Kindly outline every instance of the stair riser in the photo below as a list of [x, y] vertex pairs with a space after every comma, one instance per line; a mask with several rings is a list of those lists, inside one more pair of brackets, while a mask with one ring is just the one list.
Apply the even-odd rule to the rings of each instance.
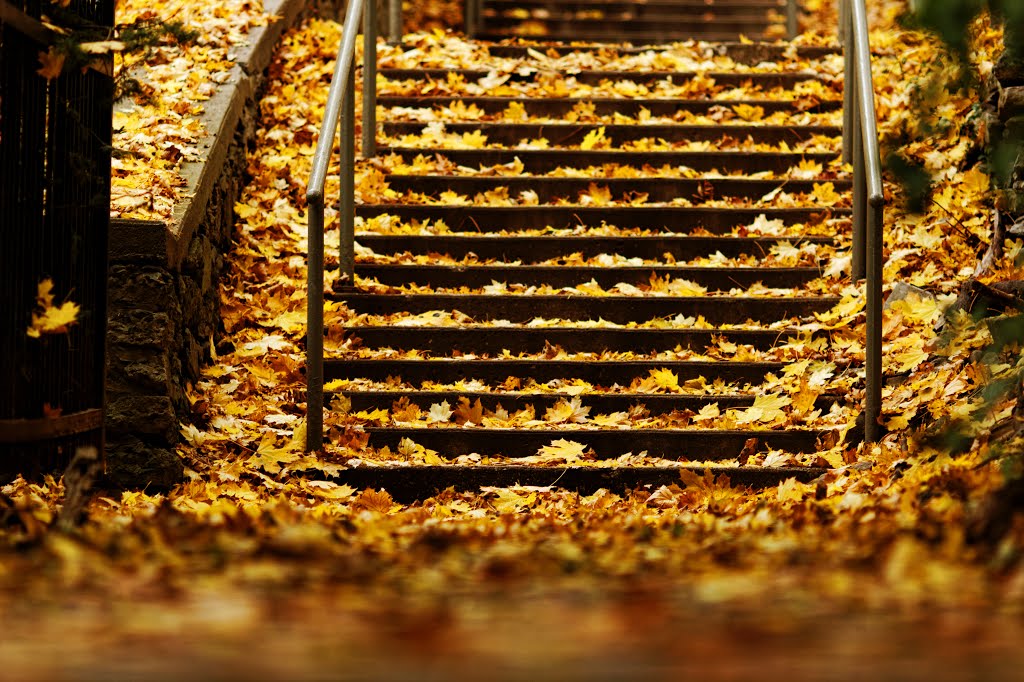
[[462, 268], [454, 267], [357, 264], [356, 272], [359, 276], [375, 279], [382, 284], [397, 286], [412, 284], [435, 287], [450, 287], [465, 286], [477, 288], [489, 285], [494, 281], [532, 286], [545, 284], [556, 287], [570, 287], [594, 281], [605, 289], [620, 283], [639, 285], [649, 284], [652, 276], [689, 280], [705, 287], [710, 291], [730, 290], [737, 287], [746, 288], [757, 282], [772, 288], [788, 288], [799, 287], [820, 276], [820, 271], [812, 268], [663, 268], [641, 267], [543, 267], [477, 266]]
[[[472, 133], [479, 131], [486, 137], [488, 144], [515, 146], [533, 139], [544, 138], [557, 147], [580, 145], [589, 133], [601, 127], [613, 146], [642, 139], [659, 139], [674, 143], [707, 141], [716, 142], [728, 137], [738, 140], [752, 139], [759, 143], [776, 145], [780, 143], [795, 144], [808, 140], [817, 135], [836, 137], [842, 135], [839, 126], [813, 126], [791, 127], [760, 125], [720, 125], [716, 126], [662, 125], [540, 124], [478, 123], [452, 123], [444, 126], [449, 133]], [[395, 137], [403, 135], [421, 135], [426, 125], [419, 122], [387, 122], [383, 127], [386, 134]]]
[[[486, 411], [494, 412], [499, 406], [511, 413], [532, 406], [539, 417], [561, 400], [572, 399], [569, 395], [537, 394], [533, 395], [515, 394], [497, 394], [462, 392], [369, 392], [343, 391], [343, 395], [349, 399], [351, 412], [370, 411], [378, 409], [391, 409], [396, 401], [404, 397], [427, 413], [433, 404], [448, 402], [453, 409], [459, 404], [460, 398], [467, 398], [472, 405], [478, 400]], [[717, 404], [721, 410], [750, 407], [753, 403], [754, 396], [722, 395], [697, 396], [652, 394], [648, 395], [631, 394], [627, 396], [588, 393], [579, 397], [584, 407], [590, 408], [590, 416], [620, 412], [629, 412], [632, 408], [641, 407], [652, 415], [668, 414], [674, 411], [697, 411], [710, 404]], [[815, 403], [815, 408], [827, 412], [839, 398], [835, 396], [821, 396]]]
[[[606, 32], [596, 31], [563, 33], [553, 32], [540, 35], [523, 36], [522, 31], [515, 29], [500, 31], [484, 30], [476, 34], [480, 40], [497, 42], [517, 38], [523, 38], [535, 41], [543, 47], [543, 43], [550, 42], [564, 43], [573, 42], [601, 43], [638, 46], [664, 46], [683, 41], [700, 41], [708, 43], [719, 43], [737, 40], [737, 31], [723, 31], [712, 28], [701, 30], [692, 28], [683, 32], [677, 30], [641, 32], [624, 29]], [[758, 40], [770, 38], [759, 32], [748, 37]]]
[[359, 313], [382, 315], [401, 313], [419, 314], [435, 310], [456, 310], [477, 320], [508, 320], [515, 323], [524, 323], [541, 316], [549, 319], [584, 320], [603, 319], [617, 324], [682, 315], [695, 317], [702, 316], [711, 324], [735, 324], [751, 320], [764, 323], [825, 312], [837, 303], [837, 299], [787, 299], [714, 297], [681, 299], [636, 297], [553, 296], [549, 297], [506, 295], [499, 296], [421, 295], [399, 295], [350, 294], [335, 296], [344, 301], [349, 308]]
[[581, 0], [569, 2], [550, 2], [546, 0], [516, 0], [512, 2], [490, 0], [484, 4], [484, 14], [488, 19], [493, 16], [508, 16], [511, 12], [524, 9], [532, 13], [536, 10], [543, 10], [555, 16], [565, 13], [594, 12], [602, 12], [607, 16], [628, 14], [635, 18], [655, 17], [660, 18], [676, 18], [685, 19], [695, 13], [713, 13], [719, 16], [762, 16], [769, 10], [784, 11], [785, 4], [776, 0], [739, 0], [735, 2], [724, 2], [720, 0], [713, 4], [697, 1], [663, 2], [651, 2], [593, 1]]
[[358, 234], [355, 241], [379, 253], [446, 254], [453, 258], [464, 258], [471, 253], [482, 259], [536, 261], [564, 257], [579, 252], [585, 259], [604, 254], [617, 254], [627, 258], [642, 258], [650, 260], [661, 260], [667, 252], [677, 261], [686, 261], [711, 255], [719, 252], [728, 259], [747, 255], [761, 257], [769, 253], [772, 246], [784, 240], [796, 245], [807, 243], [830, 244], [835, 240], [827, 237], [758, 238], [669, 236], [661, 237], [500, 237], [496, 236], [464, 237], [448, 235], [436, 236]]
[[[367, 488], [386, 490], [397, 503], [406, 504], [429, 498], [449, 488], [462, 492], [478, 492], [485, 486], [508, 487], [517, 485], [532, 486], [555, 486], [559, 489], [589, 495], [603, 489], [616, 494], [625, 494], [639, 487], [645, 495], [662, 485], [680, 484], [680, 469], [664, 467], [624, 467], [606, 468], [584, 467], [476, 466], [415, 466], [411, 467], [359, 467], [341, 471], [332, 480], [359, 490]], [[703, 467], [695, 470], [698, 475], [726, 476], [734, 486], [745, 486], [759, 489], [773, 487], [790, 478], [806, 483], [824, 474], [826, 469], [806, 467], [764, 468], [760, 467]], [[323, 477], [321, 472], [313, 472], [317, 478]]]
[[[581, 101], [592, 102], [596, 116], [611, 116], [616, 113], [635, 117], [644, 107], [655, 117], [674, 117], [683, 110], [699, 115], [707, 114], [714, 107], [731, 107], [740, 105], [759, 106], [769, 115], [777, 111], [792, 112], [798, 111], [793, 101], [779, 100], [738, 100], [726, 102], [711, 100], [680, 100], [658, 99], [561, 98], [556, 99], [490, 97], [416, 97], [381, 95], [378, 99], [378, 105], [386, 107], [445, 107], [457, 101], [477, 107], [489, 114], [500, 114], [513, 102], [522, 106], [530, 117], [543, 117], [562, 118]], [[840, 101], [825, 101], [817, 103], [801, 102], [802, 110], [816, 113], [821, 112], [836, 111], [842, 106]]]
[[[707, 56], [719, 55], [728, 57], [738, 64], [753, 65], [767, 61], [786, 61], [791, 45], [767, 43], [762, 42], [746, 43], [737, 42], [733, 35], [717, 45], [702, 47]], [[570, 46], [555, 43], [540, 46], [539, 51], [546, 54], [551, 51], [559, 55], [583, 51], [599, 51], [622, 55], [627, 55], [645, 52], [649, 48], [629, 47], [621, 45], [578, 45]], [[537, 46], [509, 45], [490, 45], [487, 50], [492, 56], [506, 58], [529, 58], [529, 50], [539, 50]], [[817, 59], [839, 53], [839, 48], [826, 46], [797, 46], [794, 52], [800, 60]]]
[[544, 25], [550, 33], [567, 33], [577, 30], [584, 33], [599, 32], [612, 32], [620, 29], [624, 23], [628, 24], [630, 31], [660, 34], [671, 32], [678, 36], [687, 36], [694, 32], [710, 31], [744, 33], [755, 35], [763, 34], [768, 26], [776, 22], [769, 19], [765, 11], [759, 16], [747, 12], [730, 14], [705, 12], [688, 16], [677, 13], [658, 16], [639, 16], [629, 13], [601, 17], [581, 16], [575, 13], [553, 13], [545, 18], [532, 17], [527, 19], [489, 14], [484, 20], [484, 30], [496, 32], [507, 30], [514, 31], [525, 22]]
[[[638, 179], [616, 179], [524, 177], [429, 176], [390, 175], [387, 179], [390, 188], [401, 193], [414, 192], [436, 197], [448, 190], [470, 197], [502, 187], [507, 188], [509, 196], [514, 198], [527, 191], [535, 193], [540, 203], [550, 203], [557, 199], [578, 200], [581, 193], [589, 192], [592, 186], [609, 189], [614, 200], [618, 200], [629, 194], [647, 194], [646, 202], [669, 202], [677, 198], [685, 198], [695, 203], [709, 199], [730, 197], [758, 200], [779, 187], [788, 194], [811, 193], [817, 183], [812, 180], [771, 180], [675, 178], [669, 177]], [[829, 180], [838, 192], [850, 189], [852, 183], [848, 180]]]
[[527, 329], [489, 328], [471, 329], [387, 327], [383, 328], [364, 328], [356, 326], [346, 330], [348, 336], [361, 339], [363, 347], [376, 348], [386, 347], [427, 351], [438, 356], [450, 355], [454, 350], [464, 353], [500, 355], [504, 349], [512, 353], [543, 353], [548, 344], [560, 347], [570, 353], [582, 352], [627, 351], [639, 354], [669, 351], [679, 347], [703, 353], [708, 348], [714, 345], [717, 338], [723, 338], [732, 343], [766, 351], [789, 336], [783, 332], [770, 332], [663, 330], [585, 329]]
[[780, 219], [787, 223], [816, 223], [828, 216], [836, 217], [849, 215], [849, 209], [834, 208], [782, 209], [758, 208], [732, 209], [676, 206], [650, 207], [523, 206], [509, 207], [404, 205], [375, 204], [357, 206], [356, 215], [367, 218], [386, 214], [399, 217], [403, 221], [444, 221], [451, 230], [487, 232], [551, 228], [560, 229], [581, 226], [600, 226], [603, 222], [623, 229], [636, 228], [657, 230], [670, 229], [678, 234], [702, 228], [715, 234], [727, 234], [734, 228], [750, 224], [762, 214], [771, 219]]
[[[714, 80], [717, 86], [733, 88], [748, 84], [767, 89], [779, 88], [792, 89], [796, 84], [821, 79], [814, 73], [791, 73], [749, 72], [743, 73], [715, 72], [701, 75]], [[638, 84], [653, 84], [669, 79], [678, 86], [690, 81], [697, 75], [691, 72], [619, 71], [588, 70], [566, 76], [581, 84], [596, 85], [604, 81], [631, 81]], [[489, 75], [485, 70], [431, 68], [417, 69], [403, 69], [383, 68], [378, 71], [379, 76], [392, 81], [419, 80], [446, 80], [450, 74], [460, 75], [468, 82], [475, 82]], [[536, 80], [538, 72], [523, 74], [515, 72], [508, 74], [512, 82], [531, 82]]]
[[407, 163], [419, 156], [441, 156], [460, 166], [479, 167], [513, 163], [517, 157], [523, 164], [525, 173], [536, 174], [547, 173], [559, 168], [585, 168], [609, 164], [626, 165], [638, 168], [650, 167], [656, 169], [665, 165], [686, 167], [699, 172], [717, 170], [722, 173], [740, 173], [749, 174], [768, 171], [778, 174], [784, 174], [805, 159], [825, 165], [838, 158], [838, 153], [822, 152], [791, 153], [749, 152], [701, 152], [667, 151], [640, 152], [626, 151], [588, 151], [573, 149], [532, 150], [528, 149], [474, 149], [458, 150], [450, 149], [386, 147], [379, 149], [381, 155], [398, 154]]
[[612, 459], [627, 453], [637, 454], [646, 450], [649, 456], [679, 461], [713, 461], [738, 458], [749, 438], [758, 438], [757, 450], [782, 449], [788, 452], [814, 452], [818, 433], [803, 431], [754, 432], [742, 431], [697, 431], [691, 430], [659, 431], [634, 429], [624, 430], [577, 431], [504, 430], [476, 428], [408, 429], [367, 427], [371, 446], [397, 448], [402, 439], [407, 438], [448, 458], [476, 453], [486, 456], [500, 455], [512, 458], [532, 456], [556, 439], [576, 441], [592, 449], [597, 459]]
[[647, 378], [652, 370], [669, 369], [677, 375], [680, 383], [705, 377], [709, 383], [718, 378], [731, 383], [759, 385], [767, 373], [779, 373], [785, 366], [781, 363], [637, 361], [612, 363], [555, 360], [545, 361], [519, 360], [456, 361], [378, 360], [341, 360], [330, 358], [325, 360], [325, 380], [362, 378], [374, 381], [384, 381], [394, 375], [415, 386], [425, 381], [454, 384], [459, 381], [477, 380], [496, 385], [504, 382], [510, 377], [546, 382], [561, 379], [581, 379], [597, 386], [630, 385], [633, 380]]

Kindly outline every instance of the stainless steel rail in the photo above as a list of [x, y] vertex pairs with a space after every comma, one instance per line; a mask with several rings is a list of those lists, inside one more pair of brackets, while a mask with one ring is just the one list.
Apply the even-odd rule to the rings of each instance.
[[340, 238], [340, 286], [351, 286], [354, 280], [354, 169], [355, 49], [361, 16], [365, 19], [364, 32], [363, 157], [375, 156], [376, 111], [376, 0], [350, 0], [346, 13], [341, 41], [330, 87], [306, 193], [308, 222], [307, 293], [307, 419], [306, 450], [319, 450], [323, 443], [323, 340], [325, 187], [335, 139], [335, 132], [340, 129], [340, 178], [341, 190], [339, 216]]
[[388, 41], [390, 45], [397, 45], [401, 44], [402, 38], [402, 0], [389, 0], [388, 10], [389, 24], [389, 37]]
[[797, 0], [787, 0], [786, 25], [786, 33], [789, 40], [796, 38], [799, 32], [798, 17], [798, 9]]
[[840, 40], [843, 44], [845, 62], [843, 140], [843, 156], [854, 168], [852, 279], [865, 279], [867, 328], [866, 348], [865, 442], [876, 442], [881, 432], [877, 421], [881, 411], [882, 364], [882, 284], [884, 195], [870, 56], [869, 35], [865, 0], [842, 0], [840, 7]]
[[481, 26], [482, 6], [482, 0], [465, 0], [464, 9], [465, 31], [466, 37], [474, 38], [479, 31]]

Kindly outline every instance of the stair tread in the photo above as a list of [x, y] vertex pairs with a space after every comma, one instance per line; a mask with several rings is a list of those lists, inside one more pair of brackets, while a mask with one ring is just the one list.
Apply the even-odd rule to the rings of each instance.
[[802, 453], [813, 451], [819, 435], [833, 429], [792, 429], [778, 430], [758, 429], [726, 430], [681, 428], [665, 429], [606, 428], [586, 430], [580, 429], [508, 429], [457, 426], [432, 428], [365, 426], [374, 447], [397, 446], [405, 437], [429, 449], [436, 449], [444, 458], [475, 453], [486, 455], [500, 454], [511, 459], [534, 456], [539, 448], [550, 445], [553, 440], [575, 441], [593, 450], [597, 459], [613, 459], [628, 453], [647, 452], [648, 456], [667, 459], [707, 461], [736, 459], [750, 439], [757, 439], [758, 453], [770, 448]]
[[[363, 466], [345, 469], [330, 477], [333, 481], [360, 489], [386, 489], [396, 502], [403, 503], [427, 499], [450, 487], [473, 491], [489, 486], [506, 487], [518, 485], [537, 486], [552, 486], [589, 495], [601, 489], [622, 493], [639, 488], [651, 493], [657, 486], [679, 484], [681, 470], [691, 471], [699, 475], [728, 476], [733, 485], [761, 488], [772, 487], [791, 477], [806, 483], [826, 473], [827, 469], [819, 467], [697, 466], [619, 466], [611, 467], [577, 466], [555, 466], [541, 467], [518, 464], [460, 466], [459, 465]], [[324, 475], [320, 472], [315, 472], [318, 479]]]

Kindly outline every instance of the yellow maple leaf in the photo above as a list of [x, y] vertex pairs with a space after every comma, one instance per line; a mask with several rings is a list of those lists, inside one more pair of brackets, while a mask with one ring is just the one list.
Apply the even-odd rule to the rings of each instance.
[[610, 427], [614, 426], [619, 427], [627, 426], [630, 424], [628, 412], [614, 412], [607, 414], [599, 414], [593, 417], [588, 420], [594, 425]]
[[802, 500], [804, 495], [804, 484], [799, 483], [796, 479], [791, 477], [779, 483], [776, 490], [777, 496], [779, 502], [787, 502], [789, 501], [798, 502]]
[[652, 389], [659, 389], [667, 391], [674, 392], [679, 390], [678, 375], [667, 368], [650, 370], [649, 375], [649, 379], [653, 384]]
[[823, 183], [814, 183], [813, 186], [812, 196], [820, 203], [828, 205], [833, 205], [841, 201], [841, 197], [835, 190], [833, 182], [827, 182]]
[[513, 100], [508, 105], [501, 115], [504, 121], [520, 121], [528, 119], [528, 115], [524, 106], [519, 102]]
[[800, 415], [804, 415], [813, 409], [815, 403], [820, 392], [810, 387], [809, 381], [806, 375], [800, 376], [800, 385], [798, 390], [793, 396], [793, 413]]
[[988, 175], [984, 173], [978, 165], [961, 175], [963, 186], [972, 193], [978, 195], [983, 195], [988, 192], [990, 185], [990, 179]]
[[739, 118], [750, 122], [763, 120], [765, 112], [763, 107], [744, 104], [740, 104], [732, 107], [733, 110]]
[[920, 364], [928, 359], [928, 353], [924, 351], [921, 347], [911, 347], [897, 353], [891, 353], [887, 359], [891, 364], [899, 364], [895, 371], [901, 373], [907, 372], [912, 370]]
[[561, 399], [551, 407], [546, 410], [544, 417], [544, 421], [551, 423], [581, 423], [586, 421], [590, 411], [590, 407], [583, 407], [581, 404], [581, 398], [577, 396], [569, 400]]
[[580, 150], [604, 149], [610, 147], [610, 141], [605, 136], [605, 126], [600, 127], [588, 133], [580, 144]]
[[770, 423], [783, 416], [782, 408], [790, 404], [791, 400], [789, 396], [779, 394], [757, 395], [752, 407], [737, 412], [737, 422], [742, 424], [759, 422], [764, 423]]
[[32, 315], [32, 322], [26, 332], [29, 337], [38, 338], [45, 334], [51, 334], [66, 333], [71, 325], [76, 324], [80, 306], [67, 300], [59, 306], [54, 306], [52, 290], [54, 285], [51, 279], [47, 278], [40, 282], [37, 290], [36, 309]]
[[482, 148], [486, 146], [487, 142], [486, 136], [479, 130], [473, 130], [475, 131], [463, 133], [462, 138], [462, 144], [470, 148]]
[[483, 418], [483, 407], [479, 397], [475, 402], [471, 404], [470, 400], [464, 396], [459, 396], [459, 406], [456, 408], [455, 413], [458, 422], [464, 424], [468, 423], [478, 425], [482, 424]]
[[612, 200], [611, 190], [606, 186], [599, 186], [594, 183], [589, 183], [588, 190], [580, 192], [579, 199], [579, 203], [582, 205], [604, 206], [609, 204]]
[[572, 463], [581, 460], [586, 449], [585, 445], [579, 442], [562, 439], [555, 439], [550, 445], [542, 446], [538, 451], [537, 457], [541, 461], [563, 460], [567, 463]]
[[248, 459], [248, 463], [263, 469], [266, 473], [273, 474], [281, 473], [282, 464], [288, 464], [296, 461], [301, 457], [302, 447], [296, 447], [294, 440], [282, 447], [277, 448], [274, 433], [266, 432], [263, 437], [254, 455]]
[[402, 509], [401, 505], [395, 504], [390, 495], [385, 490], [376, 491], [368, 487], [356, 497], [353, 501], [354, 506], [368, 511], [377, 512], [384, 514], [389, 514]]
[[537, 499], [537, 492], [531, 492], [523, 496], [518, 490], [506, 488], [489, 489], [489, 491], [495, 494], [497, 499], [491, 502], [495, 510], [502, 513], [518, 513], [523, 511], [533, 505]]
[[428, 423], [445, 422], [449, 421], [453, 414], [449, 404], [446, 400], [438, 404], [439, 403], [432, 404], [427, 416]]

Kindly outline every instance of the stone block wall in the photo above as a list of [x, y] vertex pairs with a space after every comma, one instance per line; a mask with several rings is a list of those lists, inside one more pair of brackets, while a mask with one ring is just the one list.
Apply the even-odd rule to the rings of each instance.
[[106, 453], [108, 483], [116, 486], [164, 490], [183, 480], [183, 465], [175, 451], [181, 423], [190, 421], [190, 405], [186, 394], [188, 384], [195, 382], [222, 330], [218, 287], [234, 228], [234, 208], [246, 183], [247, 154], [255, 149], [258, 96], [276, 44], [285, 30], [297, 23], [307, 5], [301, 0], [265, 0], [265, 9], [279, 18], [250, 36], [250, 44], [241, 49], [229, 79], [206, 104], [204, 118], [209, 135], [200, 147], [201, 161], [184, 165], [181, 171], [186, 181], [185, 196], [169, 222], [112, 220], [110, 237], [108, 292]]

